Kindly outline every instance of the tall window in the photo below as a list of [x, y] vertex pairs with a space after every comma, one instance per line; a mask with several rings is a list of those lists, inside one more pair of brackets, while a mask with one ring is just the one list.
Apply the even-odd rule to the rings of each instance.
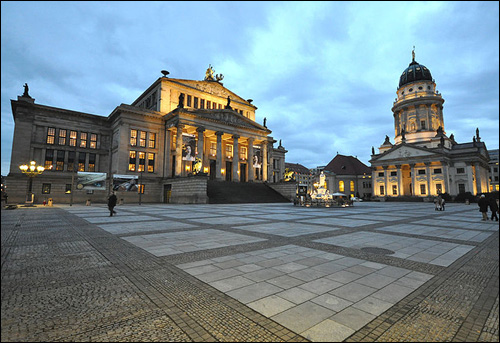
[[145, 168], [145, 158], [146, 153], [144, 152], [138, 152], [138, 160], [139, 158], [138, 171], [140, 172], [144, 172]]
[[187, 95], [187, 106], [191, 107], [192, 101], [192, 97], [191, 95]]
[[465, 184], [458, 184], [458, 187], [459, 193], [465, 193]]
[[148, 148], [155, 148], [156, 142], [156, 135], [157, 134], [149, 132]]
[[75, 151], [69, 151], [68, 154], [68, 160], [67, 171], [74, 171], [75, 155]]
[[149, 153], [147, 154], [148, 160], [148, 172], [153, 173], [154, 171], [155, 154], [153, 153]]
[[139, 143], [140, 147], [146, 147], [146, 134], [148, 134], [144, 131], [139, 131]]
[[69, 144], [71, 146], [76, 147], [77, 141], [77, 131], [70, 131]]
[[380, 195], [385, 195], [385, 190], [383, 185], [380, 185]]
[[130, 139], [130, 145], [132, 146], [136, 146], [137, 144], [137, 130], [131, 130]]
[[205, 100], [204, 99], [200, 99], [200, 109], [204, 109], [205, 107]]
[[64, 163], [65, 151], [63, 150], [59, 150], [57, 151], [56, 166], [56, 171], [63, 171], [64, 167]]
[[229, 144], [226, 144], [226, 157], [231, 158], [233, 157], [233, 146]]
[[441, 194], [442, 192], [442, 185], [443, 184], [440, 183], [436, 184], [436, 190], [437, 194]]
[[210, 145], [210, 153], [212, 156], [216, 156], [217, 146], [218, 145], [214, 142], [211, 142]]
[[208, 101], [207, 99], [207, 109], [211, 109], [211, 101]]
[[397, 195], [398, 191], [397, 193], [397, 185], [392, 185], [392, 189], [393, 195]]
[[355, 185], [354, 181], [350, 181], [350, 191], [353, 192], [355, 191]]
[[245, 160], [247, 159], [247, 147], [241, 146], [240, 149], [240, 159]]
[[91, 172], [95, 172], [96, 154], [94, 153], [89, 153], [89, 158], [88, 171]]
[[55, 137], [56, 129], [54, 128], [49, 127], [48, 130], [47, 135], [47, 139], [46, 143], [49, 144], [55, 144]]
[[97, 134], [90, 134], [90, 148], [92, 149], [96, 149], [97, 147]]
[[421, 184], [420, 187], [420, 191], [421, 195], [425, 195], [426, 193], [426, 188], [425, 184]]
[[196, 97], [194, 97], [194, 102], [193, 106], [194, 108], [198, 108], [198, 98]]
[[78, 171], [85, 171], [86, 153], [81, 152], [79, 153], [78, 162]]
[[425, 121], [421, 121], [421, 129], [424, 130], [426, 129], [426, 122]]
[[129, 166], [128, 170], [131, 171], [135, 171], [136, 169], [136, 151], [130, 151], [129, 156]]
[[46, 151], [44, 167], [47, 170], [51, 169], [53, 163], [54, 151], [53, 149], [47, 149]]
[[344, 192], [344, 181], [339, 181], [339, 192]]
[[60, 145], [64, 145], [66, 144], [66, 140], [67, 130], [63, 129], [60, 129], [59, 131], [59, 135], [58, 144]]
[[87, 146], [87, 137], [88, 137], [87, 133], [83, 132], [81, 132], [80, 135], [80, 147], [82, 148], [86, 148]]

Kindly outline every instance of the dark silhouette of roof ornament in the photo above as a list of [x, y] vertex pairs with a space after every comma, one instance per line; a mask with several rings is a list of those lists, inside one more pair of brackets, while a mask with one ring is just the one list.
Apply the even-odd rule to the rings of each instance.
[[24, 91], [23, 96], [24, 97], [32, 98], [31, 97], [28, 93], [29, 92], [29, 88], [27, 83], [25, 83], [23, 87], [24, 87]]
[[161, 71], [161, 72], [163, 75], [163, 77], [168, 77], [166, 76], [170, 73], [168, 71], [164, 70]]
[[229, 109], [232, 110], [232, 106], [231, 108], [230, 103], [231, 101], [230, 96], [228, 96], [227, 99], [227, 103], [225, 107], [225, 109]]

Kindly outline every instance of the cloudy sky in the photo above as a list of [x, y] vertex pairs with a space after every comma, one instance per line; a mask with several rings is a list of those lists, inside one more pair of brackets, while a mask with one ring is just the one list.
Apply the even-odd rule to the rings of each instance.
[[392, 107], [401, 73], [411, 61], [411, 51], [415, 45], [416, 60], [428, 68], [445, 100], [444, 107], [445, 132], [461, 143], [472, 141], [477, 126], [488, 149], [499, 149], [499, 2], [197, 2], [41, 2], [1, 1], [1, 173], [5, 176], [9, 171], [14, 124], [9, 101], [22, 94], [24, 83], [28, 83], [31, 96], [40, 104], [105, 116], [121, 103], [130, 104], [161, 75], [160, 70], [167, 69], [173, 78], [202, 80], [209, 65], [224, 76], [224, 86], [245, 99], [252, 98], [257, 107], [256, 120], [262, 124], [264, 116], [275, 140], [281, 139], [287, 151], [286, 162], [300, 163], [309, 168], [327, 164], [337, 154], [356, 156], [368, 166], [372, 147], [379, 148], [387, 134], [394, 143]]

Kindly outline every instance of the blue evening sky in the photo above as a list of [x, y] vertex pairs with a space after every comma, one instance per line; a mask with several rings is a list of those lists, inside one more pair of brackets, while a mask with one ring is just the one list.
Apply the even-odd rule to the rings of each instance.
[[224, 75], [224, 86], [257, 106], [256, 119], [261, 124], [265, 116], [272, 136], [288, 150], [285, 161], [302, 164], [309, 168], [327, 164], [337, 154], [356, 156], [368, 166], [372, 147], [379, 148], [387, 134], [394, 143], [393, 103], [401, 74], [411, 61], [411, 50], [415, 46], [416, 60], [430, 69], [438, 90], [443, 95], [445, 132], [461, 143], [472, 141], [477, 126], [488, 149], [499, 149], [499, 2], [493, 2], [157, 2], [43, 2], [1, 1], [1, 174], [8, 175], [14, 126], [10, 101], [23, 93], [23, 83], [28, 83], [31, 95], [39, 104], [107, 116], [121, 103], [130, 104], [167, 69], [172, 78], [202, 80], [210, 63], [216, 72]]

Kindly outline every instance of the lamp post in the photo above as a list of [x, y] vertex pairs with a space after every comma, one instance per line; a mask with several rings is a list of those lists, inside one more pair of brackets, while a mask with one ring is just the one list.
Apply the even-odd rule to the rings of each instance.
[[26, 202], [25, 202], [27, 206], [33, 205], [34, 199], [34, 195], [32, 192], [32, 188], [33, 178], [37, 175], [42, 174], [45, 169], [43, 166], [37, 166], [35, 161], [30, 161], [30, 165], [24, 164], [20, 166], [19, 167], [21, 171], [21, 172], [27, 175], [29, 179], [27, 192], [26, 195]]

